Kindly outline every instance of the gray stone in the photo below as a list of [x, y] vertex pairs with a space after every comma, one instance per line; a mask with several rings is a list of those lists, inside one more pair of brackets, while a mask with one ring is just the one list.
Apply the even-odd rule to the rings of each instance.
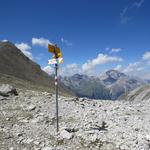
[[42, 150], [55, 150], [52, 148], [47, 146], [41, 149]]
[[34, 141], [33, 143], [38, 146], [40, 143], [39, 141]]
[[32, 104], [28, 106], [27, 105], [27, 110], [30, 111], [35, 110], [36, 106]]
[[0, 95], [0, 101], [6, 99], [4, 97]]
[[149, 134], [145, 136], [145, 139], [150, 142], [150, 134]]
[[29, 144], [34, 141], [32, 140], [34, 139], [26, 139], [24, 142], [24, 143]]
[[32, 119], [31, 122], [32, 123], [38, 123], [44, 121], [44, 117], [43, 116], [39, 116], [37, 117]]
[[64, 139], [68, 139], [68, 140], [72, 138], [73, 138], [73, 134], [71, 133], [70, 133], [64, 129], [63, 128], [60, 132], [60, 137]]
[[0, 95], [3, 96], [15, 95], [19, 95], [18, 94], [15, 88], [12, 86], [8, 84], [2, 84], [0, 87]]

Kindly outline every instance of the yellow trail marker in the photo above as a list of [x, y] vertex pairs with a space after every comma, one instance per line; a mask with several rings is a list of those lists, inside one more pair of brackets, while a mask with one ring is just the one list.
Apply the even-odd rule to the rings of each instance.
[[56, 53], [58, 54], [53, 54], [52, 58], [56, 59], [62, 57], [62, 54], [60, 53]]
[[55, 46], [53, 45], [48, 44], [48, 51], [52, 53], [54, 53], [55, 49]]
[[53, 45], [48, 44], [48, 52], [50, 52], [54, 54], [54, 55], [51, 57], [56, 58], [62, 57], [62, 55], [60, 51], [60, 48], [57, 47]]

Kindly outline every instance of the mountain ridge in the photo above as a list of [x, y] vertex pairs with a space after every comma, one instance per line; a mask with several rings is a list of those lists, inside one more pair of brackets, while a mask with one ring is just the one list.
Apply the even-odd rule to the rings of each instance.
[[96, 99], [110, 99], [109, 92], [101, 82], [99, 79], [100, 78], [95, 78], [87, 76], [88, 75], [75, 74], [75, 75], [68, 77], [70, 76], [62, 77], [61, 80], [64, 84], [66, 86], [72, 91], [76, 94], [76, 96], [82, 97], [86, 97]]
[[[75, 74], [71, 76], [68, 76], [62, 77], [62, 82], [71, 90], [78, 96], [84, 97], [83, 96], [90, 98], [98, 99], [102, 98], [103, 99], [108, 98], [106, 99], [114, 100], [118, 99], [121, 95], [129, 92], [130, 91], [134, 90], [137, 87], [146, 84], [146, 83], [144, 80], [133, 77], [131, 77], [123, 73], [113, 69], [107, 71], [98, 77], [95, 77], [82, 74]], [[93, 89], [95, 90], [97, 95], [96, 98], [94, 95], [92, 98], [92, 93]], [[103, 94], [104, 92], [105, 94], [105, 95]], [[84, 89], [86, 90], [83, 90]]]

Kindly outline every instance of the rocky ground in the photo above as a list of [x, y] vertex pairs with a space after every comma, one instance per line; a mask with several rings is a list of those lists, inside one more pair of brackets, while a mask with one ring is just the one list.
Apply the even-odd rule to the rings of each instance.
[[55, 95], [51, 93], [17, 89], [18, 95], [0, 96], [0, 150], [150, 150], [150, 101], [138, 101], [134, 102], [126, 101], [110, 101], [90, 100], [85, 98], [65, 97], [59, 96], [59, 110], [60, 130], [58, 134], [56, 132], [55, 103]]

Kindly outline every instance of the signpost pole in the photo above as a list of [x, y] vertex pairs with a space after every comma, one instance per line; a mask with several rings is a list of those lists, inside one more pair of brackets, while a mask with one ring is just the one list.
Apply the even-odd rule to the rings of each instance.
[[[59, 130], [59, 121], [58, 108], [58, 60], [57, 63], [55, 65], [55, 86], [56, 100], [56, 119], [57, 133]], [[55, 47], [55, 52], [56, 50], [56, 45]], [[58, 59], [57, 57], [56, 59]], [[55, 54], [56, 56], [56, 53]]]
[[58, 106], [58, 65], [61, 63], [63, 63], [63, 60], [62, 55], [60, 51], [60, 49], [61, 48], [57, 47], [57, 45], [48, 44], [48, 52], [53, 53], [51, 54], [55, 54], [52, 56], [53, 59], [48, 60], [48, 64], [55, 64], [55, 87], [56, 101], [56, 121], [57, 129], [56, 127], [57, 131], [56, 129], [57, 133], [59, 130], [59, 121]]

